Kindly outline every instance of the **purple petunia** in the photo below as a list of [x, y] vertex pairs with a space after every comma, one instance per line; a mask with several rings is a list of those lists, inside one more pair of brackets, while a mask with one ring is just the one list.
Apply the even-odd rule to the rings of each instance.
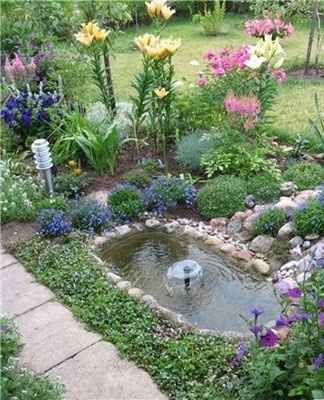
[[289, 325], [289, 318], [285, 317], [287, 316], [281, 315], [277, 318], [275, 325], [275, 327], [281, 327]]
[[260, 339], [259, 341], [260, 345], [267, 347], [273, 347], [277, 344], [278, 338], [277, 334], [272, 330], [270, 329], [268, 329], [265, 334], [261, 334]]
[[232, 368], [234, 368], [241, 360], [244, 356], [245, 355], [247, 354], [247, 350], [244, 342], [240, 343], [239, 345], [235, 356], [230, 363], [229, 367]]
[[260, 309], [254, 308], [253, 308], [249, 311], [255, 316], [255, 320], [256, 319], [261, 315], [265, 312], [264, 311]]
[[250, 328], [249, 329], [251, 333], [253, 333], [256, 337], [257, 335], [257, 334], [261, 332], [261, 326], [257, 325], [255, 325]]
[[303, 291], [303, 289], [299, 287], [294, 288], [290, 289], [288, 291], [288, 296], [292, 298], [297, 299], [302, 295]]

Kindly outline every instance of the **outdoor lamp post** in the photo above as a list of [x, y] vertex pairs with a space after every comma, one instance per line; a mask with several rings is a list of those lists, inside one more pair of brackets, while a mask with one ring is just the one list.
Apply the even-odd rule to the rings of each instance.
[[52, 168], [53, 164], [49, 148], [49, 142], [45, 139], [38, 139], [33, 142], [31, 147], [32, 151], [33, 151], [36, 165], [36, 168], [41, 171], [43, 177], [45, 182], [45, 188], [47, 192], [50, 196], [54, 196], [54, 187], [52, 175]]

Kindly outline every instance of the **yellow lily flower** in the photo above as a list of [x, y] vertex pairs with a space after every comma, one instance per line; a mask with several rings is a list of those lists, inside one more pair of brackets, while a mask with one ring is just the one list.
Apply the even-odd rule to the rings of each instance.
[[134, 39], [135, 44], [136, 44], [141, 52], [144, 52], [146, 46], [154, 46], [158, 41], [159, 43], [159, 38], [154, 36], [154, 35], [146, 33], [145, 35], [139, 36]]
[[84, 45], [89, 47], [91, 44], [94, 38], [94, 35], [87, 35], [82, 32], [78, 32], [77, 34], [74, 34], [75, 38]]
[[164, 97], [168, 95], [169, 91], [165, 91], [167, 90], [164, 88], [157, 88], [159, 89], [155, 89], [154, 91], [159, 100], [163, 99]]
[[146, 2], [145, 2], [147, 9], [147, 11], [150, 17], [153, 17], [156, 11], [156, 5], [155, 1], [151, 1], [150, 3]]
[[165, 40], [162, 41], [162, 44], [165, 48], [169, 56], [170, 55], [174, 55], [181, 45], [181, 39], [173, 40], [171, 36], [169, 39]]
[[161, 10], [161, 16], [166, 20], [167, 20], [176, 12], [175, 10], [171, 10], [171, 8], [167, 6], [164, 6]]

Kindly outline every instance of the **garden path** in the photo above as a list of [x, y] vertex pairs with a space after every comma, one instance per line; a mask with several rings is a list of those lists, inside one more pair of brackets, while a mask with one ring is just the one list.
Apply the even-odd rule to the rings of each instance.
[[65, 388], [64, 400], [167, 400], [166, 396], [159, 391], [154, 383], [146, 372], [138, 368], [133, 362], [120, 358], [115, 346], [105, 341], [97, 334], [88, 331], [74, 318], [72, 313], [55, 299], [54, 293], [36, 281], [13, 256], [1, 250], [1, 260], [0, 267], [2, 288], [1, 299], [1, 312], [14, 319], [18, 325], [23, 345], [19, 360], [33, 370], [42, 373], [52, 378], [59, 377]]

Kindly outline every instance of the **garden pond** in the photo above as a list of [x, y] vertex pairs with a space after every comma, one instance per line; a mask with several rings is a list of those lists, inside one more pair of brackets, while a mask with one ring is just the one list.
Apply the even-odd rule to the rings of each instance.
[[[274, 319], [281, 311], [272, 289], [272, 283], [266, 281], [262, 278], [251, 274], [237, 267], [235, 263], [223, 259], [207, 247], [190, 242], [182, 238], [159, 232], [148, 232], [134, 235], [118, 242], [107, 246], [102, 253], [102, 258], [111, 270], [119, 275], [124, 279], [131, 282], [132, 286], [142, 289], [145, 293], [153, 296], [161, 306], [165, 307], [183, 316], [183, 318], [194, 324], [200, 329], [207, 329], [224, 332], [228, 331], [247, 332], [246, 322], [243, 317], [249, 318], [250, 310], [255, 307], [265, 310], [264, 323]], [[183, 286], [170, 291], [170, 269], [182, 260], [194, 260], [201, 268], [201, 275], [198, 279], [192, 280], [190, 288], [184, 281]]]

